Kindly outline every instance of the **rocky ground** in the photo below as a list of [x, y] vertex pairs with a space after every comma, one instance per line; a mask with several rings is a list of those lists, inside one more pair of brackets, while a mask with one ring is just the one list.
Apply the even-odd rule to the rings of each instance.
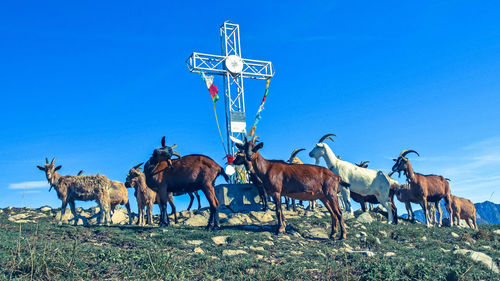
[[222, 229], [216, 232], [203, 230], [208, 218], [208, 209], [179, 212], [179, 223], [166, 228], [129, 226], [126, 210], [118, 207], [112, 218], [114, 227], [94, 226], [96, 218], [90, 218], [98, 213], [98, 209], [79, 210], [78, 226], [73, 226], [72, 214], [68, 209], [62, 221], [67, 225], [57, 226], [61, 210], [48, 207], [36, 209], [9, 208], [0, 209], [0, 279], [154, 279], [254, 280], [312, 280], [327, 279], [350, 280], [493, 280], [499, 278], [498, 271], [500, 260], [500, 225], [482, 225], [479, 231], [463, 228], [426, 228], [422, 223], [412, 224], [403, 220], [397, 225], [385, 225], [382, 208], [368, 213], [344, 214], [348, 231], [346, 240], [342, 242], [329, 240], [330, 218], [323, 208], [308, 212], [301, 207], [296, 211], [284, 211], [288, 225], [286, 234], [275, 235], [275, 211], [234, 213], [229, 208], [221, 208], [220, 214]]

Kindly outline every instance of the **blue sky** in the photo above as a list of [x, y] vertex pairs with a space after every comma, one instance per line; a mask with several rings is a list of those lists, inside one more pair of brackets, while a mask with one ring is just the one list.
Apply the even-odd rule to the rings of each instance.
[[[222, 164], [223, 151], [221, 147], [209, 94], [199, 76], [188, 71], [184, 61], [193, 51], [220, 54], [219, 27], [226, 19], [240, 24], [243, 57], [273, 61], [276, 71], [270, 86], [270, 92], [257, 133], [266, 144], [261, 154], [268, 158], [285, 160], [293, 149], [303, 147], [309, 151], [324, 133], [334, 133], [338, 136], [331, 148], [349, 162], [370, 160], [370, 167], [388, 172], [401, 149], [416, 149], [422, 157], [411, 156], [415, 171], [440, 174], [451, 179], [452, 193], [479, 202], [486, 200], [500, 203], [500, 151], [500, 67], [500, 36], [499, 5], [491, 2], [449, 1], [392, 2], [350, 1], [253, 1], [249, 3], [213, 1], [163, 1], [143, 3], [127, 1], [68, 2], [8, 1], [0, 4], [0, 94], [2, 98], [0, 141], [0, 207], [61, 205], [54, 191], [49, 194], [44, 175], [35, 166], [43, 163], [45, 158], [57, 156], [56, 163], [63, 166], [61, 174], [75, 174], [82, 169], [88, 174], [101, 173], [114, 180], [124, 181], [128, 168], [146, 160], [165, 134], [170, 144], [177, 143], [181, 154], [204, 153]], [[247, 122], [252, 122], [266, 84], [262, 81], [246, 81]], [[220, 119], [224, 121], [222, 100], [216, 104]], [[186, 207], [186, 198], [176, 198], [179, 209]], [[299, 155], [305, 163], [314, 163], [304, 152]], [[217, 77], [214, 83], [222, 89], [222, 79]], [[89, 207], [94, 203], [77, 204]]]

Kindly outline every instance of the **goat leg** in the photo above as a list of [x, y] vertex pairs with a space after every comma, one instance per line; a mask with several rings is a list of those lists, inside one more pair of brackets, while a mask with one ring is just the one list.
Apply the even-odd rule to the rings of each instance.
[[188, 191], [189, 198], [190, 196], [190, 201], [188, 206], [187, 208], [188, 212], [191, 208], [194, 201], [194, 197], [193, 193], [189, 192]]

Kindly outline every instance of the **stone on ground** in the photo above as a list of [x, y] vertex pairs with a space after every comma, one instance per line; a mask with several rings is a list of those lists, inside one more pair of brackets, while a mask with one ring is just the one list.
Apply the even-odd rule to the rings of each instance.
[[488, 268], [493, 271], [493, 272], [498, 273], [500, 272], [499, 269], [491, 257], [483, 253], [470, 250], [462, 249], [458, 249], [453, 252], [453, 253], [462, 255], [467, 256], [474, 261], [483, 263]]
[[216, 237], [212, 237], [212, 241], [217, 245], [223, 245], [227, 243], [227, 241], [226, 241], [228, 237], [229, 236], [214, 236]]
[[222, 256], [233, 256], [241, 254], [249, 254], [246, 251], [242, 250], [223, 250], [222, 254], [224, 255]]
[[204, 251], [199, 247], [195, 248], [193, 251], [196, 253], [200, 254], [204, 254]]
[[362, 223], [372, 223], [374, 220], [368, 212], [363, 212], [365, 213], [361, 213], [356, 219], [357, 222]]

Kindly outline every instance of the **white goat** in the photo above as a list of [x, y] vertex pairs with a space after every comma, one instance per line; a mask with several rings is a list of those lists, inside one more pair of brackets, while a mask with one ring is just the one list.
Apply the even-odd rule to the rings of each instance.
[[351, 185], [349, 188], [339, 185], [347, 211], [353, 213], [352, 207], [350, 203], [350, 190], [363, 196], [372, 195], [376, 196], [377, 200], [388, 210], [388, 221], [389, 223], [393, 222], [393, 214], [390, 210], [392, 209], [391, 203], [389, 197], [391, 182], [389, 182], [389, 177], [380, 171], [359, 167], [351, 163], [344, 161], [338, 159], [328, 145], [322, 142], [327, 139], [334, 140], [329, 136], [336, 136], [333, 134], [327, 134], [321, 138], [308, 155], [316, 160], [316, 165], [318, 165], [321, 157], [323, 157], [329, 169], [339, 176], [345, 182]]

